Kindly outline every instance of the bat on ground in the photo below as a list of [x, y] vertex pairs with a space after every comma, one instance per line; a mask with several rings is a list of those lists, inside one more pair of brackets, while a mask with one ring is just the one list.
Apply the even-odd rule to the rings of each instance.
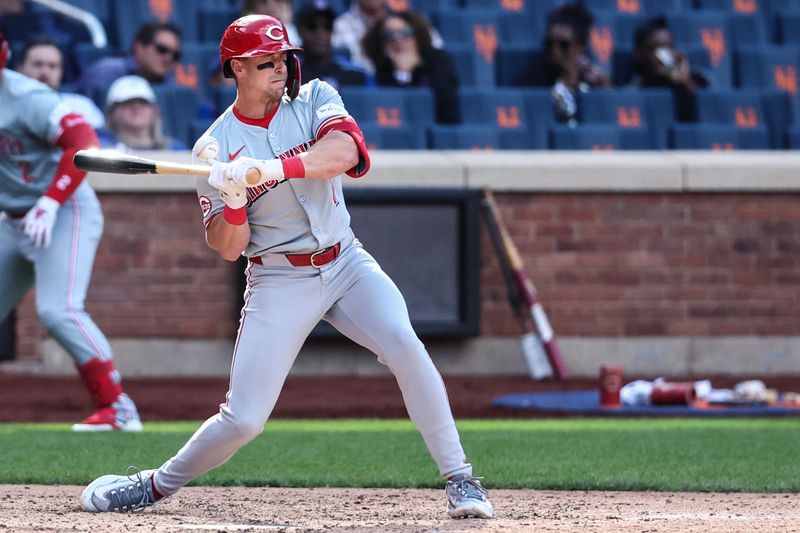
[[493, 220], [499, 234], [499, 242], [501, 250], [497, 253], [502, 258], [501, 263], [505, 260], [510, 268], [514, 283], [520, 296], [528, 310], [529, 318], [535, 326], [536, 333], [546, 355], [556, 379], [561, 380], [569, 376], [553, 330], [539, 299], [536, 289], [526, 271], [521, 257], [503, 222], [491, 190], [483, 189], [483, 203], [488, 220]]
[[[211, 167], [206, 165], [197, 165], [176, 163], [149, 159], [109, 150], [88, 149], [77, 151], [72, 159], [76, 167], [82, 170], [118, 174], [171, 174], [205, 176], [210, 175]], [[248, 184], [253, 186], [258, 185], [261, 180], [261, 175], [258, 169], [252, 168], [247, 171], [246, 177]]]
[[536, 332], [535, 327], [527, 310], [523, 305], [522, 299], [519, 293], [508, 258], [504, 251], [502, 237], [495, 218], [492, 213], [487, 202], [483, 199], [480, 204], [484, 214], [484, 219], [491, 242], [495, 250], [509, 301], [516, 317], [525, 333], [520, 337], [522, 354], [530, 375], [535, 380], [540, 380], [552, 377], [552, 369], [545, 353], [543, 345]]

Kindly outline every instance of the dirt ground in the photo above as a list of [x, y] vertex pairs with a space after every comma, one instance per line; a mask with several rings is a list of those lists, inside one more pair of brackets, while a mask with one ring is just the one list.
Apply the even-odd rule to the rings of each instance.
[[442, 491], [433, 490], [230, 488], [187, 488], [157, 506], [135, 514], [92, 514], [80, 511], [79, 504], [80, 487], [26, 486], [0, 486], [0, 531], [145, 532], [219, 531], [348, 532], [469, 532], [494, 533], [539, 532], [698, 532], [800, 532], [800, 496], [780, 494], [759, 495], [745, 494], [514, 491], [500, 490], [490, 492], [498, 516], [492, 520], [452, 520], [445, 515]]
[[[230, 488], [191, 487], [152, 508], [136, 514], [90, 514], [79, 510], [80, 486], [0, 485], [0, 532], [57, 531], [83, 532], [136, 531], [211, 531], [440, 532], [514, 533], [519, 532], [710, 532], [800, 532], [800, 494], [639, 493], [635, 492], [565, 492], [518, 490], [489, 490], [498, 515], [492, 520], [450, 520], [444, 512], [445, 503], [442, 490]], [[344, 378], [289, 378], [274, 413], [273, 418], [407, 417], [397, 385], [391, 377], [371, 378], [348, 377]], [[0, 422], [76, 421], [87, 414], [87, 399], [78, 379], [24, 377], [0, 373]], [[227, 379], [193, 379], [125, 380], [126, 391], [136, 400], [144, 421], [194, 419], [213, 414], [227, 391]], [[491, 407], [491, 399], [498, 395], [532, 391], [594, 389], [596, 380], [572, 380], [566, 383], [537, 383], [523, 377], [445, 378], [454, 415], [459, 418], [543, 417], [551, 414]], [[800, 378], [796, 377], [762, 378], [768, 386], [783, 391], [800, 391]], [[743, 378], [711, 377], [714, 387], [730, 387]]]

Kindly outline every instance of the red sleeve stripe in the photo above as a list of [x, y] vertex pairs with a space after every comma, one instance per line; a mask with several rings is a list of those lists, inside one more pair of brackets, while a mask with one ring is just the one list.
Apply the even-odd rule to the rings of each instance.
[[321, 123], [317, 130], [315, 134], [315, 139], [319, 140], [328, 131], [323, 131], [326, 126], [328, 126], [331, 121], [338, 121], [347, 118], [351, 118], [347, 115], [337, 115], [328, 118]]
[[81, 115], [72, 113], [64, 116], [60, 122], [60, 131], [55, 144], [62, 148], [63, 152], [52, 181], [45, 194], [62, 204], [70, 197], [84, 179], [86, 173], [73, 165], [73, 156], [78, 150], [98, 146], [99, 144], [95, 131], [85, 120]]

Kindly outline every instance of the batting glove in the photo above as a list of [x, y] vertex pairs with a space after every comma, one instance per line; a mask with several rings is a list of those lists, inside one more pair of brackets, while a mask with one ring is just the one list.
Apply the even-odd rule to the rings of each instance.
[[231, 163], [224, 163], [216, 161], [209, 161], [212, 166], [208, 181], [209, 185], [215, 188], [220, 193], [220, 197], [226, 205], [233, 209], [238, 209], [245, 206], [247, 202], [246, 186], [235, 183], [229, 176]]
[[214, 159], [215, 161], [219, 153], [219, 142], [213, 137], [208, 135], [204, 135], [197, 140], [192, 150], [193, 155], [200, 160], [210, 165]]
[[[257, 186], [270, 181], [277, 181], [284, 178], [283, 165], [279, 159], [264, 160], [260, 160], [247, 157], [241, 157], [229, 164], [228, 175], [233, 182], [245, 186]], [[247, 183], [246, 174], [251, 168], [255, 168], [260, 172], [260, 177], [257, 183], [251, 184]]]
[[48, 248], [51, 242], [52, 232], [56, 218], [57, 212], [61, 204], [54, 199], [47, 196], [42, 196], [37, 201], [33, 207], [24, 216], [22, 225], [23, 231], [31, 240], [36, 248]]

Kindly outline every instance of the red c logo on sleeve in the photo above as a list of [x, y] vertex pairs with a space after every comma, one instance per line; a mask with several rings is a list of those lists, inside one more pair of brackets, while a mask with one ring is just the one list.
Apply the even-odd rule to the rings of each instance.
[[211, 202], [208, 197], [204, 196], [200, 196], [199, 201], [202, 212], [204, 219], [208, 215], [211, 210], [212, 206]]

